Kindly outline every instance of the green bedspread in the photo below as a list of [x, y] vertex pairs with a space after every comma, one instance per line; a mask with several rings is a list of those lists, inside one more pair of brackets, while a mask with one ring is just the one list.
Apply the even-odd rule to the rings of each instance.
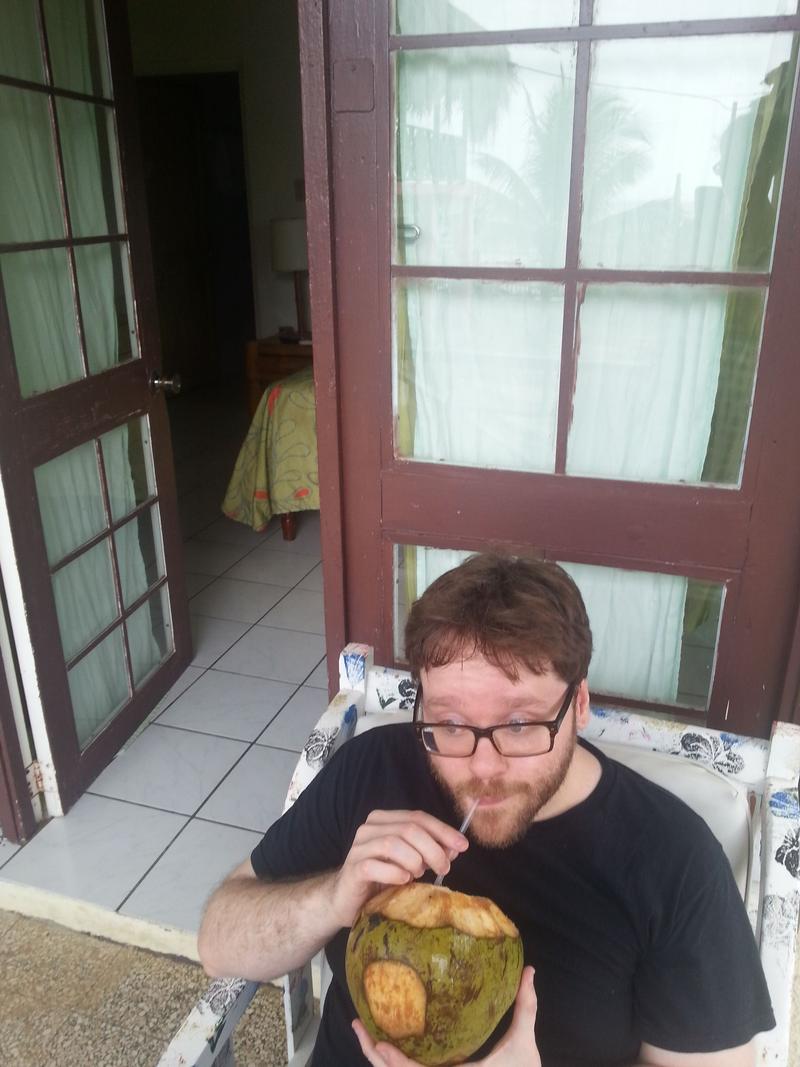
[[257, 531], [263, 530], [274, 514], [319, 509], [319, 495], [315, 407], [312, 369], [307, 368], [268, 387], [260, 402], [240, 451], [222, 506], [223, 512], [230, 518], [247, 524]]

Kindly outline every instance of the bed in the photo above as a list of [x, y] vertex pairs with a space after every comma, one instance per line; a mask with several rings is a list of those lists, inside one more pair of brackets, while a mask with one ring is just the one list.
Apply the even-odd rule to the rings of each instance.
[[319, 493], [314, 386], [312, 368], [308, 367], [270, 385], [262, 395], [240, 450], [222, 506], [223, 513], [230, 518], [248, 525], [258, 532], [265, 529], [274, 515], [280, 516], [285, 539], [291, 540], [294, 535], [296, 512], [319, 509]]

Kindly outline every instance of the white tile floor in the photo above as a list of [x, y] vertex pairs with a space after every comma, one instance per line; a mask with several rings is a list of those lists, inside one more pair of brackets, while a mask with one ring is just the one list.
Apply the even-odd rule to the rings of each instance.
[[[193, 662], [156, 708], [145, 728], [97, 779], [65, 817], [54, 819], [22, 848], [0, 841], [0, 880], [43, 889], [185, 931], [196, 931], [206, 897], [225, 874], [250, 853], [265, 828], [280, 814], [290, 778], [305, 739], [327, 704], [319, 514], [301, 513], [296, 542], [283, 542], [277, 521], [262, 535], [220, 516], [219, 507], [246, 423], [238, 395], [228, 402], [227, 421], [201, 397], [171, 412], [195, 649]], [[218, 428], [209, 435], [209, 409]], [[197, 477], [197, 469], [205, 464], [207, 477]]]

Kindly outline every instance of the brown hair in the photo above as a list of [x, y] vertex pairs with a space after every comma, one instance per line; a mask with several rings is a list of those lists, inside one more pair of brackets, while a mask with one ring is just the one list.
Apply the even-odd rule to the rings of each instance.
[[565, 682], [579, 682], [586, 677], [592, 650], [592, 637], [585, 605], [576, 584], [563, 568], [552, 562], [489, 553], [473, 556], [435, 580], [412, 605], [405, 629], [405, 654], [414, 678], [419, 678], [419, 672], [479, 653], [515, 681], [520, 663], [538, 675], [552, 667]]

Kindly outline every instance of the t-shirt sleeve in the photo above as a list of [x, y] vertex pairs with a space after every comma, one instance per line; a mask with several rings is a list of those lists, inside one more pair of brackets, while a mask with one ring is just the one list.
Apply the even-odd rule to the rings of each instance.
[[342, 865], [350, 846], [347, 827], [351, 824], [344, 809], [348, 792], [341, 787], [347, 775], [348, 752], [355, 743], [350, 742], [338, 751], [302, 792], [290, 809], [270, 827], [251, 854], [253, 869], [258, 877], [274, 880], [316, 874]]
[[701, 847], [693, 849], [679, 878], [672, 901], [653, 920], [652, 939], [635, 976], [634, 1005], [641, 1041], [676, 1052], [711, 1052], [746, 1044], [755, 1034], [772, 1028], [775, 1024], [769, 994], [750, 922], [723, 850], [710, 834]]

